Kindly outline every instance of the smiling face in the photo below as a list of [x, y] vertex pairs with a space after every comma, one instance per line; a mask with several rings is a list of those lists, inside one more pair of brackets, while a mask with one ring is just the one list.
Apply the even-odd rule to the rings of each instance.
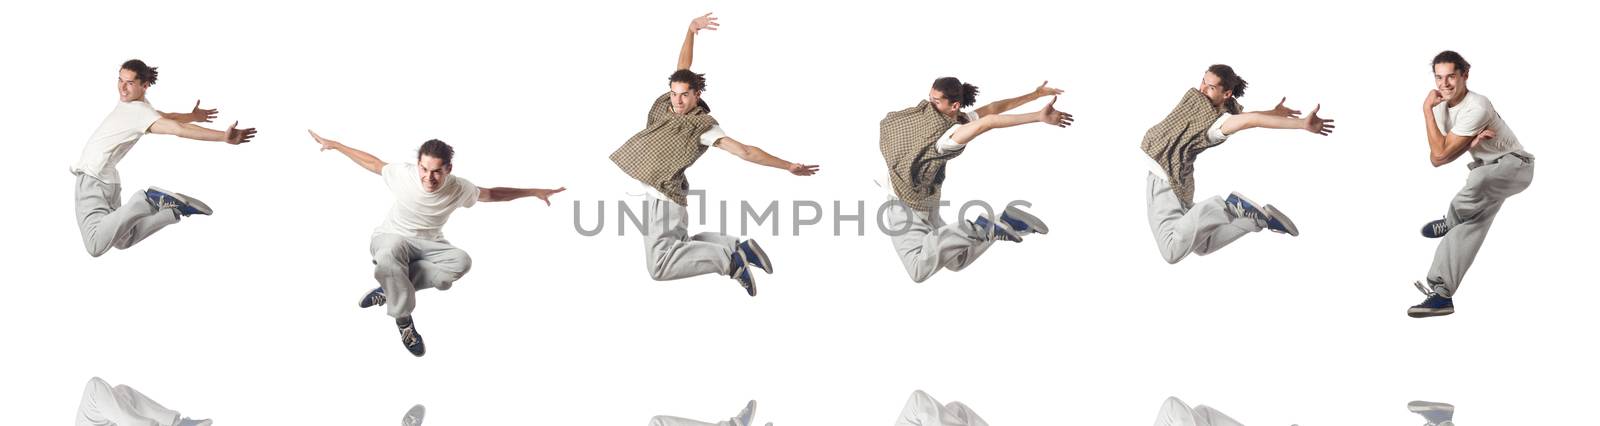
[[1433, 72], [1435, 79], [1436, 88], [1449, 105], [1455, 105], [1464, 97], [1468, 90], [1466, 86], [1468, 75], [1457, 69], [1454, 63], [1438, 63], [1433, 65]]
[[948, 117], [952, 118], [956, 117], [962, 107], [959, 101], [950, 100], [945, 98], [942, 92], [935, 88], [930, 90], [928, 100], [931, 105], [940, 113]]
[[1214, 73], [1208, 71], [1204, 75], [1201, 83], [1196, 88], [1209, 99], [1213, 106], [1222, 106], [1228, 99], [1232, 98], [1233, 94], [1232, 90], [1225, 90], [1222, 85], [1222, 78]]
[[424, 191], [430, 193], [437, 191], [451, 171], [451, 166], [446, 164], [439, 158], [427, 155], [422, 155], [418, 157], [417, 166], [421, 185]]
[[670, 98], [672, 106], [673, 112], [679, 114], [686, 114], [699, 104], [701, 91], [691, 89], [690, 84], [685, 82], [671, 82], [670, 85], [671, 94]]
[[143, 99], [150, 84], [138, 79], [137, 75], [134, 71], [126, 69], [120, 69], [117, 88], [120, 101], [125, 102], [129, 102]]

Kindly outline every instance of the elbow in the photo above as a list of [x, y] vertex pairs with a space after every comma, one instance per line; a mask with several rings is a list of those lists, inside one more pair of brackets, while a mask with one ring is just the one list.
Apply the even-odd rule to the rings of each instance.
[[1449, 163], [1450, 159], [1449, 158], [1437, 155], [1430, 155], [1430, 162], [1433, 167], [1437, 168]]

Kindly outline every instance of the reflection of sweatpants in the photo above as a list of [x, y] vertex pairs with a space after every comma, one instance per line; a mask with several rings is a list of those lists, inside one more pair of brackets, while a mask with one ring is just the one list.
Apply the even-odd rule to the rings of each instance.
[[986, 422], [967, 406], [959, 402], [952, 402], [946, 405], [942, 405], [925, 392], [918, 390], [912, 393], [895, 424], [897, 426], [987, 426]]
[[447, 290], [471, 268], [471, 259], [465, 251], [450, 245], [448, 241], [417, 238], [379, 232], [372, 235], [370, 250], [375, 264], [375, 277], [384, 291], [389, 315], [396, 318], [408, 317], [415, 306], [414, 297], [416, 290], [432, 288]]
[[1474, 162], [1471, 166], [1466, 184], [1451, 201], [1444, 220], [1452, 227], [1441, 240], [1428, 275], [1436, 293], [1449, 297], [1455, 293], [1480, 248], [1495, 217], [1506, 199], [1523, 191], [1530, 185], [1534, 172], [1534, 156], [1525, 152], [1518, 152], [1503, 156], [1490, 162]]
[[644, 241], [647, 269], [652, 279], [659, 281], [673, 280], [707, 274], [729, 274], [731, 266], [731, 257], [739, 242], [738, 238], [718, 233], [704, 232], [689, 236], [687, 211], [685, 207], [669, 200], [664, 200], [652, 195], [646, 198], [644, 216]]
[[968, 221], [958, 218], [957, 222], [942, 225], [929, 214], [915, 211], [899, 199], [890, 200], [890, 206], [884, 210], [882, 221], [890, 232], [906, 231], [899, 235], [891, 235], [891, 240], [908, 274], [914, 282], [921, 283], [943, 268], [958, 271], [970, 265], [992, 245], [994, 240], [986, 237], [987, 233]]
[[124, 206], [120, 198], [120, 184], [109, 184], [81, 172], [75, 172], [76, 182], [76, 214], [84, 247], [91, 256], [98, 257], [113, 248], [126, 249], [166, 226], [180, 221], [175, 211], [159, 209], [148, 201], [144, 190], [137, 191]]
[[1247, 234], [1264, 229], [1252, 219], [1244, 217], [1236, 218], [1226, 211], [1226, 201], [1221, 197], [1212, 197], [1201, 201], [1186, 209], [1170, 187], [1166, 179], [1153, 173], [1147, 173], [1147, 192], [1148, 218], [1158, 248], [1166, 262], [1176, 263], [1192, 252], [1203, 256], [1214, 252]]
[[1241, 423], [1212, 408], [1203, 405], [1191, 408], [1176, 397], [1169, 397], [1164, 403], [1154, 425], [1159, 426], [1243, 426]]
[[75, 426], [173, 426], [181, 419], [179, 413], [164, 407], [137, 391], [125, 385], [111, 386], [102, 379], [96, 377], [89, 380], [84, 391], [75, 422]]

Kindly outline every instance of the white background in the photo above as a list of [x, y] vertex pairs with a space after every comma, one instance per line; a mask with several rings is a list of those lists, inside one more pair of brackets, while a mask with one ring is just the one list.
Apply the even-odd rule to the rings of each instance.
[[[751, 398], [762, 401], [757, 419], [784, 425], [889, 425], [913, 388], [971, 405], [992, 424], [1148, 424], [1165, 396], [1212, 405], [1251, 425], [1420, 424], [1403, 406], [1414, 398], [1455, 403], [1460, 425], [1589, 423], [1599, 354], [1593, 339], [1594, 260], [1592, 134], [1593, 13], [1534, 2], [1195, 3], [639, 2], [362, 4], [356, 5], [186, 2], [12, 3], [2, 15], [6, 190], [5, 292], [0, 302], [0, 399], [8, 424], [66, 424], [89, 376], [132, 385], [175, 409], [225, 425], [394, 424], [414, 402], [428, 406], [428, 424], [644, 424], [656, 413], [724, 420]], [[730, 135], [793, 161], [823, 164], [821, 175], [802, 179], [710, 151], [689, 176], [715, 200], [782, 201], [784, 236], [754, 230], [778, 266], [752, 300], [723, 276], [654, 283], [643, 270], [637, 234], [583, 237], [573, 229], [573, 203], [626, 200], [638, 188], [605, 157], [642, 126], [649, 102], [663, 92], [687, 22], [704, 11], [717, 11], [724, 27], [700, 36], [694, 69], [710, 74], [706, 98]], [[931, 80], [952, 74], [981, 87], [980, 104], [1028, 92], [1044, 79], [1067, 92], [1056, 105], [1079, 119], [1069, 130], [1036, 125], [987, 133], [950, 166], [947, 199], [1030, 200], [1055, 232], [995, 247], [973, 267], [913, 285], [881, 234], [832, 238], [828, 222], [790, 234], [792, 200], [881, 200], [877, 120], [924, 98]], [[1238, 190], [1293, 215], [1303, 235], [1254, 234], [1216, 254], [1168, 265], [1157, 255], [1146, 223], [1140, 138], [1214, 62], [1232, 64], [1249, 82], [1247, 109], [1269, 109], [1280, 96], [1306, 111], [1317, 101], [1339, 127], [1330, 138], [1294, 131], [1248, 130], [1198, 162], [1199, 198]], [[431, 351], [420, 360], [404, 352], [389, 317], [355, 304], [374, 283], [366, 244], [391, 202], [380, 180], [333, 153], [319, 153], [307, 127], [391, 161], [408, 161], [421, 141], [439, 137], [457, 147], [456, 174], [488, 186], [570, 187], [551, 208], [531, 199], [458, 211], [445, 233], [474, 258], [473, 270], [449, 292], [422, 292], [415, 317]], [[1432, 54], [1455, 48], [1475, 65], [1469, 87], [1490, 97], [1540, 166], [1531, 189], [1507, 202], [1458, 298], [1454, 316], [1418, 321], [1405, 316], [1436, 246], [1416, 233], [1442, 211], [1467, 174], [1463, 163], [1429, 168], [1421, 112]], [[185, 111], [196, 99], [223, 112], [215, 128], [237, 119], [261, 130], [256, 142], [238, 147], [149, 135], [121, 165], [126, 194], [152, 184], [195, 195], [217, 209], [216, 216], [187, 219], [130, 250], [87, 257], [75, 228], [68, 166], [114, 103], [117, 65], [135, 56], [161, 68], [149, 98], [162, 111]]]

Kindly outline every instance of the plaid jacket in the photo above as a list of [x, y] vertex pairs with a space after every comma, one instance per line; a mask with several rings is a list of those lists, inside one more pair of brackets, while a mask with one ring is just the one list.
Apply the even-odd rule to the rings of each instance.
[[631, 177], [655, 189], [679, 205], [687, 205], [686, 199], [689, 186], [684, 173], [708, 148], [700, 143], [700, 136], [718, 123], [699, 106], [685, 114], [675, 114], [671, 109], [670, 92], [656, 99], [648, 113], [646, 127], [632, 137], [608, 157]]

